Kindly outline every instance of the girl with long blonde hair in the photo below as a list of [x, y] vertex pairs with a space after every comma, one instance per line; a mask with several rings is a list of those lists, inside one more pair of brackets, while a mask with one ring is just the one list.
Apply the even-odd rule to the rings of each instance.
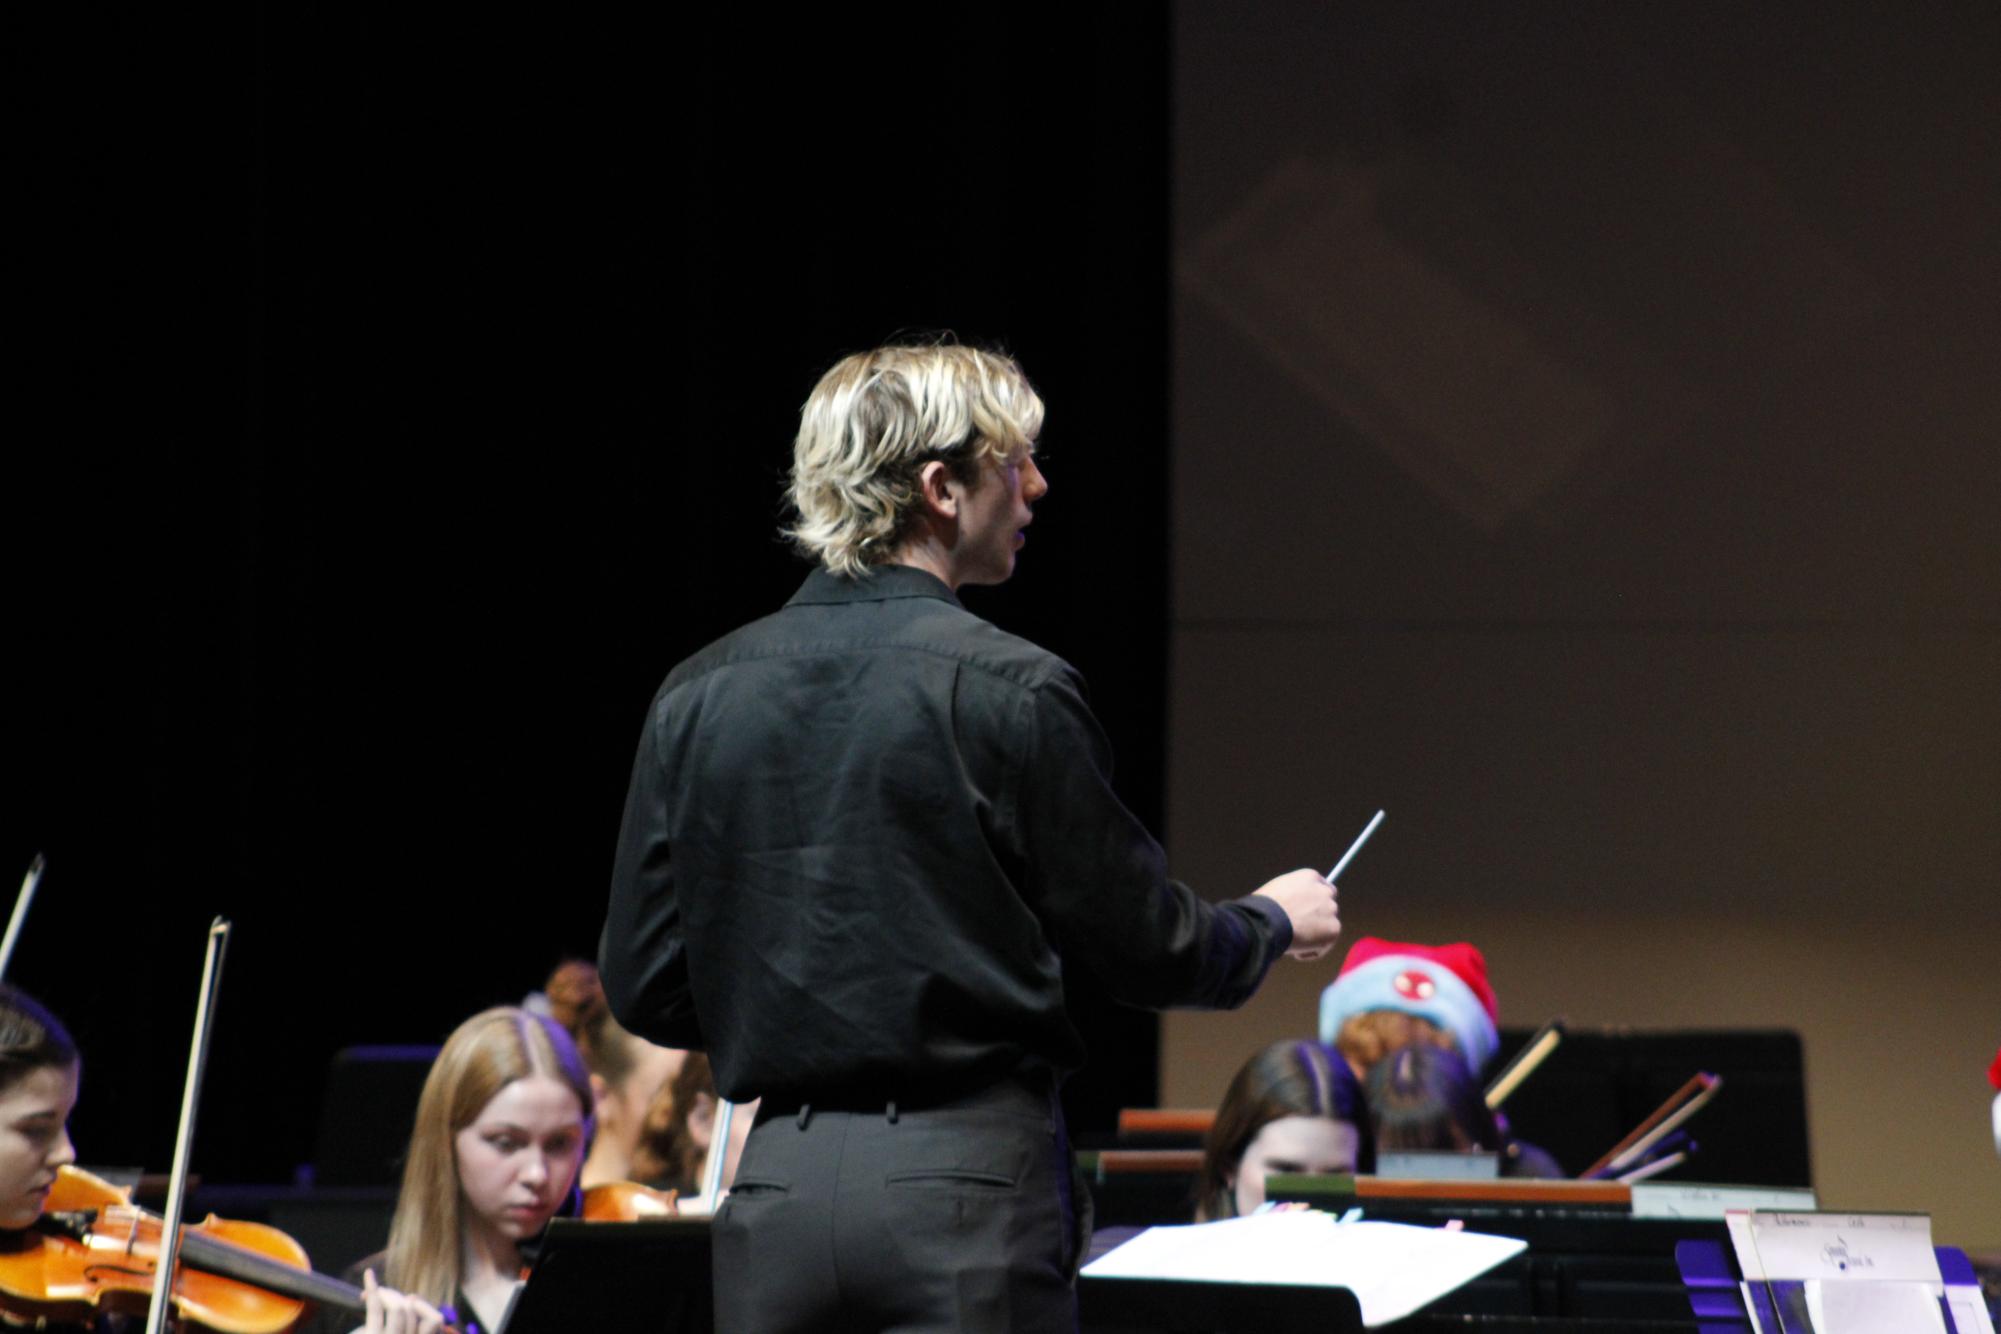
[[592, 1088], [570, 1036], [554, 1021], [514, 1007], [497, 1007], [466, 1020], [446, 1041], [423, 1086], [383, 1267], [386, 1284], [435, 1304], [454, 1307], [465, 1334], [496, 1329], [524, 1272], [522, 1244], [533, 1240], [570, 1198], [589, 1137]]

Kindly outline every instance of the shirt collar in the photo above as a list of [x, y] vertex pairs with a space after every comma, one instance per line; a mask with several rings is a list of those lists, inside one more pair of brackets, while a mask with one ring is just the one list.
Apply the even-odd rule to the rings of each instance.
[[853, 577], [832, 574], [823, 567], [815, 569], [787, 605], [835, 604], [923, 597], [939, 599], [958, 605], [958, 599], [944, 582], [928, 572], [905, 565], [885, 564], [869, 567], [863, 574]]

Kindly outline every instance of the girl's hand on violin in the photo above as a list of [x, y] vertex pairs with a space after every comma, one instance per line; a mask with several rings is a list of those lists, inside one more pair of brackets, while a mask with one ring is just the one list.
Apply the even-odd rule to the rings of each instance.
[[421, 1299], [378, 1285], [372, 1270], [364, 1270], [363, 1290], [366, 1302], [366, 1321], [361, 1334], [437, 1334], [444, 1328], [444, 1318], [438, 1310]]

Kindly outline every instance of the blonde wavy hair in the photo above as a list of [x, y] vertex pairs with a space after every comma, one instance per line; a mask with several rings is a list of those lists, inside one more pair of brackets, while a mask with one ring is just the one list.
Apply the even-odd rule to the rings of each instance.
[[514, 1007], [495, 1007], [466, 1020], [448, 1038], [428, 1074], [420, 1096], [410, 1146], [383, 1267], [383, 1283], [436, 1304], [452, 1303], [459, 1285], [463, 1198], [458, 1179], [455, 1138], [507, 1084], [535, 1074], [555, 1078], [573, 1091], [587, 1119], [593, 1105], [588, 1076], [569, 1034], [556, 1022]]
[[844, 358], [824, 375], [803, 406], [795, 445], [789, 500], [797, 520], [786, 531], [798, 547], [834, 574], [853, 577], [891, 558], [915, 529], [920, 514], [918, 480], [924, 462], [942, 460], [963, 483], [972, 484], [987, 461], [1004, 462], [1031, 452], [1043, 420], [1043, 403], [1015, 361], [1002, 354], [945, 342], [933, 345], [889, 346]]

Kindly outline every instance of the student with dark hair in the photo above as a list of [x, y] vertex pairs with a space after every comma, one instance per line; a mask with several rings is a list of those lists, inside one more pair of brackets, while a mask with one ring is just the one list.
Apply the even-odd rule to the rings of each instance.
[[1265, 1201], [1265, 1176], [1280, 1173], [1324, 1174], [1369, 1171], [1373, 1165], [1373, 1148], [1361, 1092], [1345, 1061], [1329, 1047], [1306, 1039], [1274, 1043], [1253, 1056], [1232, 1080], [1209, 1133], [1197, 1187], [1196, 1221], [1213, 1221], [1250, 1213]]
[[[78, 1049], [59, 1020], [31, 997], [10, 986], [0, 985], [0, 1244], [12, 1243], [11, 1235], [31, 1228], [41, 1217], [61, 1171], [77, 1158], [66, 1126], [79, 1094], [81, 1067]], [[0, 1309], [0, 1325], [72, 1331], [121, 1331], [132, 1327], [130, 1320], [107, 1314], [82, 1322], [61, 1323]]]
[[1501, 1138], [1492, 1113], [1486, 1106], [1480, 1088], [1455, 1050], [1417, 1043], [1390, 1053], [1371, 1068], [1366, 1086], [1371, 1124], [1378, 1150], [1498, 1150]]
[[1369, 1115], [1376, 1150], [1443, 1150], [1499, 1152], [1502, 1176], [1555, 1179], [1565, 1174], [1545, 1151], [1509, 1137], [1486, 1102], [1480, 1085], [1456, 1050], [1420, 1042], [1389, 1053], [1371, 1068], [1366, 1084]]
[[61, 1022], [32, 998], [12, 987], [0, 985], [0, 1230], [20, 1231], [37, 1221], [60, 1168], [74, 1162], [76, 1156], [67, 1132], [67, 1121], [78, 1097], [81, 1068], [78, 1050]]
[[[1467, 942], [1437, 946], [1364, 937], [1350, 947], [1336, 980], [1323, 991], [1320, 1009], [1320, 1038], [1340, 1051], [1359, 1080], [1369, 1083], [1373, 1070], [1390, 1054], [1421, 1047], [1452, 1054], [1481, 1111], [1468, 1112], [1460, 1124], [1472, 1128], [1482, 1114], [1497, 1124], [1503, 1175], [1550, 1178], [1567, 1175], [1546, 1151], [1510, 1136], [1505, 1118], [1486, 1113], [1479, 1078], [1499, 1050], [1498, 1003], [1481, 950]], [[1428, 1071], [1435, 1067], [1431, 1057], [1422, 1057]]]

